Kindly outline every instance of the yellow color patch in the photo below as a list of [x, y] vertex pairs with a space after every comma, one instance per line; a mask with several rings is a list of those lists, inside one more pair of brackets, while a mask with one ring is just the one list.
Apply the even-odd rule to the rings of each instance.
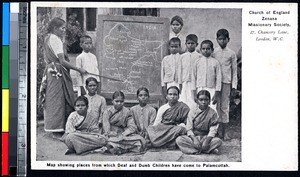
[[7, 89], [2, 89], [2, 132], [9, 132], [9, 90]]

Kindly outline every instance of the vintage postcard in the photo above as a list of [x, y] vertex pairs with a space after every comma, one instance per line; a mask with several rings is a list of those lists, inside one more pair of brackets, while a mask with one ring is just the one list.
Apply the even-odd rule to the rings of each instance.
[[298, 167], [298, 116], [297, 101], [298, 7], [296, 3], [128, 3], [80, 2], [30, 2], [30, 41], [30, 81], [31, 109], [30, 116], [31, 156], [31, 169], [56, 170], [187, 170], [193, 171], [209, 170], [272, 170], [295, 171]]

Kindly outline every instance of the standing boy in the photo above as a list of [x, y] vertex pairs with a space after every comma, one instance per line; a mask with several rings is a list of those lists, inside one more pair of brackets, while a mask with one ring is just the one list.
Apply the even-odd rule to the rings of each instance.
[[219, 63], [216, 59], [211, 57], [211, 55], [214, 51], [213, 44], [210, 40], [205, 40], [201, 43], [200, 47], [200, 51], [201, 51], [203, 56], [197, 60], [197, 62], [193, 65], [192, 82], [195, 102], [197, 99], [197, 93], [201, 90], [207, 90], [210, 94], [212, 97], [210, 107], [217, 111], [216, 108], [216, 104], [218, 99], [219, 99], [221, 88], [222, 83], [221, 81], [222, 77], [221, 72], [221, 68]]
[[192, 74], [193, 66], [196, 62], [201, 56], [196, 50], [195, 50], [198, 45], [198, 37], [194, 34], [189, 34], [186, 38], [186, 42], [187, 52], [183, 53], [181, 58], [182, 60], [182, 72], [181, 70], [182, 78], [182, 84], [181, 101], [187, 104], [190, 108], [194, 106], [196, 104], [194, 101], [194, 96], [192, 90], [193, 89], [192, 82]]
[[220, 138], [222, 138], [226, 140], [230, 139], [226, 133], [226, 126], [229, 121], [229, 110], [230, 96], [234, 96], [235, 95], [235, 91], [237, 87], [237, 60], [235, 52], [228, 48], [227, 45], [230, 40], [229, 36], [229, 32], [225, 29], [221, 29], [216, 32], [217, 37], [217, 41], [220, 47], [216, 48], [215, 53], [214, 51], [213, 57], [215, 58], [219, 61], [221, 65], [222, 77], [222, 84], [220, 100], [217, 104], [217, 110], [218, 112], [220, 125], [218, 135], [219, 133]]
[[161, 68], [161, 76], [162, 94], [165, 98], [167, 94], [166, 93], [167, 88], [171, 86], [175, 86], [179, 88], [181, 92], [182, 87], [181, 74], [181, 61], [180, 54], [179, 54], [181, 42], [179, 38], [175, 37], [170, 39], [169, 44], [170, 55], [164, 57], [162, 61]]
[[[87, 91], [84, 87], [85, 83], [87, 78], [92, 77], [93, 77], [97, 80], [98, 84], [100, 83], [100, 79], [99, 76], [95, 76], [95, 75], [99, 75], [98, 64], [96, 56], [90, 52], [92, 48], [92, 39], [90, 36], [86, 35], [85, 35], [80, 38], [80, 45], [83, 50], [81, 54], [76, 58], [76, 65], [77, 67], [85, 69], [88, 73], [90, 73], [92, 74], [78, 75], [77, 79], [79, 87], [81, 88], [78, 90], [78, 95], [84, 95], [88, 92]], [[81, 92], [86, 92], [84, 93]]]

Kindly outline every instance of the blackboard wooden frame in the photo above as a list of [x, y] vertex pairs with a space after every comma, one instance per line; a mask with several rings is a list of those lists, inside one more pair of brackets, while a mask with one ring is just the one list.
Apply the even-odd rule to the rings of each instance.
[[[155, 17], [133, 16], [116, 16], [102, 15], [98, 15], [97, 26], [97, 38], [102, 39], [100, 40], [96, 40], [96, 53], [99, 65], [99, 70], [101, 74], [102, 72], [103, 63], [102, 61], [104, 57], [104, 52], [102, 52], [104, 49], [103, 43], [104, 33], [103, 35], [104, 27], [104, 23], [108, 21], [111, 22], [130, 22], [137, 23], [158, 24], [162, 24], [165, 30], [163, 30], [163, 36], [158, 36], [158, 38], [162, 37], [164, 42], [163, 46], [162, 47], [163, 53], [163, 57], [167, 55], [168, 53], [168, 49], [167, 44], [169, 39], [170, 21], [168, 18]], [[149, 104], [157, 108], [163, 104], [165, 99], [162, 97], [161, 93], [150, 93], [150, 97]], [[126, 97], [125, 102], [125, 106], [127, 105], [129, 107], [134, 106], [132, 105], [138, 104], [136, 93], [132, 94], [131, 93], [129, 94], [125, 94]], [[111, 92], [105, 92], [101, 91], [102, 85], [102, 77], [101, 79], [101, 83], [100, 88], [98, 88], [101, 93], [101, 95], [105, 97], [109, 105], [110, 103], [111, 105], [112, 94], [115, 90]], [[160, 80], [155, 84], [157, 84], [161, 85], [161, 81]]]

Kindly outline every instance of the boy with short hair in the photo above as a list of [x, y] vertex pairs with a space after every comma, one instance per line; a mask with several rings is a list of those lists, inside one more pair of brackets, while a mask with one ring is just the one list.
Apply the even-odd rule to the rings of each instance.
[[212, 104], [210, 104], [210, 107], [214, 109], [216, 112], [216, 104], [220, 94], [221, 88], [222, 83], [221, 82], [222, 77], [221, 72], [221, 67], [219, 63], [215, 58], [211, 57], [211, 55], [214, 51], [213, 44], [210, 40], [205, 40], [201, 43], [200, 47], [200, 51], [201, 51], [203, 56], [197, 60], [197, 61], [193, 66], [192, 81], [194, 98], [197, 103], [197, 93], [201, 90], [207, 90], [210, 94], [212, 96], [211, 100]]
[[217, 41], [220, 47], [216, 48], [214, 54], [213, 52], [213, 57], [217, 59], [220, 62], [222, 74], [222, 84], [220, 100], [217, 104], [217, 110], [218, 112], [220, 125], [218, 135], [225, 140], [226, 140], [230, 139], [226, 133], [225, 128], [226, 130], [226, 126], [229, 121], [229, 110], [230, 96], [234, 96], [235, 95], [235, 91], [237, 87], [237, 58], [235, 52], [228, 48], [227, 45], [230, 40], [228, 30], [224, 29], [219, 29], [216, 34], [217, 38]]
[[165, 56], [162, 61], [161, 68], [161, 76], [162, 94], [165, 99], [166, 95], [166, 90], [171, 86], [175, 86], [179, 88], [180, 90], [182, 89], [181, 72], [181, 65], [182, 65], [180, 56], [179, 52], [181, 43], [180, 39], [175, 37], [176, 38], [171, 38], [169, 41], [169, 45], [170, 55]]
[[87, 91], [84, 87], [85, 83], [87, 78], [92, 77], [93, 77], [97, 80], [98, 84], [100, 83], [100, 79], [99, 76], [95, 76], [95, 75], [99, 75], [99, 72], [97, 59], [95, 55], [91, 53], [91, 50], [93, 46], [92, 42], [92, 38], [88, 35], [85, 35], [80, 38], [80, 45], [83, 50], [81, 54], [77, 56], [76, 61], [76, 65], [77, 67], [85, 69], [88, 73], [92, 73], [90, 74], [80, 75], [79, 74], [77, 78], [78, 84], [80, 87], [78, 91], [78, 96], [82, 95], [86, 95], [84, 94], [88, 92]]
[[187, 52], [181, 55], [182, 63], [182, 72], [181, 70], [182, 78], [182, 88], [181, 97], [180, 101], [181, 101], [187, 104], [190, 108], [196, 105], [195, 104], [194, 100], [194, 96], [192, 92], [193, 87], [192, 84], [192, 78], [193, 66], [196, 62], [201, 56], [197, 51], [196, 53], [196, 48], [198, 45], [198, 37], [194, 34], [189, 34], [186, 38], [186, 42]]

